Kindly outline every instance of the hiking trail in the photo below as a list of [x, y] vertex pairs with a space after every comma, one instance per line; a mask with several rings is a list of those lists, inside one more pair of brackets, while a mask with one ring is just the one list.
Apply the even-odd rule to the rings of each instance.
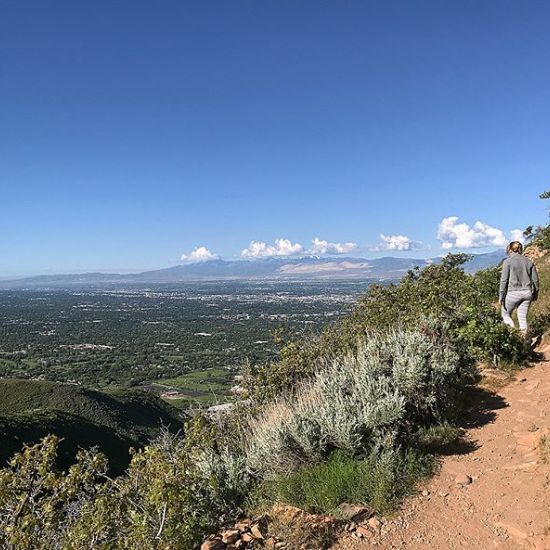
[[442, 457], [441, 468], [435, 476], [419, 487], [418, 495], [406, 499], [397, 513], [387, 518], [379, 533], [368, 539], [358, 540], [351, 535], [345, 535], [332, 548], [336, 550], [357, 550], [372, 547], [388, 549], [398, 548], [415, 549], [471, 549], [475, 550], [533, 548], [539, 550], [550, 550], [550, 466], [542, 460], [539, 447], [542, 438], [550, 432], [550, 344], [539, 350], [543, 359], [529, 368], [520, 371], [511, 383], [495, 391], [479, 390], [479, 398], [464, 423], [465, 433], [461, 443], [449, 455]]

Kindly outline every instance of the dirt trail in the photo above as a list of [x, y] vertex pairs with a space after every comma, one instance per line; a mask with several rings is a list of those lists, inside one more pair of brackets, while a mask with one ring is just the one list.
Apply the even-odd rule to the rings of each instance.
[[[419, 549], [473, 549], [477, 550], [530, 548], [550, 550], [550, 467], [541, 461], [538, 447], [542, 435], [548, 434], [550, 426], [550, 345], [542, 351], [547, 360], [519, 373], [515, 381], [494, 393], [480, 392], [480, 402], [467, 420], [465, 443], [452, 454], [444, 458], [440, 472], [423, 487], [424, 493], [406, 500], [400, 511], [383, 525], [381, 533], [368, 540], [361, 541], [346, 535], [333, 549], [342, 550], [364, 549], [369, 547]], [[456, 482], [459, 477], [464, 475], [472, 477], [471, 484], [461, 485]]]

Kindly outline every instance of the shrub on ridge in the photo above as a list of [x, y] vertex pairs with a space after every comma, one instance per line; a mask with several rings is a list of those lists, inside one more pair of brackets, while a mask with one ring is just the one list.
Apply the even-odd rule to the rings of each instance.
[[449, 344], [420, 331], [395, 331], [386, 336], [377, 335], [370, 337], [356, 353], [329, 361], [293, 393], [273, 402], [250, 421], [246, 457], [248, 468], [264, 476], [293, 471], [302, 465], [320, 462], [334, 450], [339, 449], [355, 455], [365, 455], [377, 449], [391, 450], [397, 448], [407, 435], [421, 426], [443, 421], [465, 385], [473, 380], [473, 365]]

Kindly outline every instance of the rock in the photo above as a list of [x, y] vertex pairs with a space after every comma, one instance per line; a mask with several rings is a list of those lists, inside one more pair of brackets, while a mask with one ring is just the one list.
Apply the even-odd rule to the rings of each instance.
[[219, 539], [212, 539], [214, 540], [209, 540], [204, 542], [201, 546], [201, 550], [225, 550], [225, 544]]
[[525, 447], [525, 450], [532, 450], [536, 449], [540, 442], [541, 434], [537, 432], [532, 432], [525, 435], [523, 435], [517, 438], [517, 446]]
[[430, 495], [430, 492], [427, 490], [423, 490], [422, 492], [422, 496], [426, 497]]
[[250, 528], [251, 534], [257, 539], [263, 540], [267, 535], [267, 522], [264, 518], [257, 523], [253, 524]]
[[372, 529], [375, 531], [377, 531], [381, 528], [382, 524], [382, 523], [376, 516], [372, 517], [367, 521], [367, 525]]
[[512, 525], [501, 522], [497, 522], [494, 526], [504, 529], [508, 534], [508, 535], [516, 539], [521, 540], [528, 538], [528, 534], [516, 527]]
[[248, 530], [251, 523], [251, 519], [245, 519], [241, 520], [235, 524], [235, 529], [237, 529], [242, 532], [244, 532]]
[[264, 539], [264, 536], [256, 524], [251, 527], [251, 533], [255, 539]]
[[243, 533], [240, 539], [246, 543], [252, 542], [255, 538], [252, 534], [248, 533]]
[[227, 530], [222, 533], [222, 541], [226, 544], [233, 544], [238, 540], [240, 539], [240, 534], [239, 530], [235, 529], [231, 529], [233, 530]]
[[373, 534], [367, 527], [363, 525], [359, 525], [355, 531], [357, 535], [361, 538], [370, 538], [374, 535]]
[[472, 483], [472, 478], [468, 475], [464, 474], [460, 474], [455, 477], [455, 483], [459, 485], [464, 486], [468, 485]]
[[346, 503], [343, 503], [338, 506], [337, 511], [337, 516], [345, 520], [355, 522], [359, 522], [368, 519], [374, 512], [368, 507], [359, 505]]

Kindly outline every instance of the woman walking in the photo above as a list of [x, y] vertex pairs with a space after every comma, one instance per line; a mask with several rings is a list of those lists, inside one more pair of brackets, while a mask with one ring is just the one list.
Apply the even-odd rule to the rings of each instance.
[[499, 301], [502, 307], [502, 317], [505, 324], [515, 328], [514, 322], [511, 316], [516, 308], [520, 331], [525, 334], [528, 328], [527, 315], [531, 302], [537, 299], [539, 288], [538, 274], [535, 266], [531, 260], [523, 255], [523, 245], [518, 241], [512, 241], [507, 248], [508, 258], [503, 262], [499, 293]]

